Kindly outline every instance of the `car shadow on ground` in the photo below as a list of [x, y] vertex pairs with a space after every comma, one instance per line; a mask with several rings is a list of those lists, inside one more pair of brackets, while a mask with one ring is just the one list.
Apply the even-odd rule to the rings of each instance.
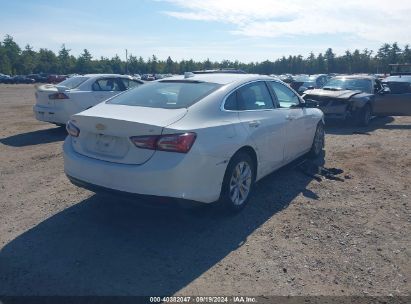
[[219, 206], [210, 206], [188, 211], [175, 208], [149, 208], [137, 203], [107, 195], [95, 195], [45, 220], [8, 243], [0, 252], [0, 294], [5, 295], [169, 295], [179, 291], [241, 246], [256, 229], [277, 213], [285, 208], [300, 194], [316, 198], [316, 194], [305, 188], [313, 179], [310, 175], [302, 174], [297, 168], [301, 159], [263, 179], [256, 185], [255, 192], [249, 204], [241, 213], [230, 216], [221, 212]]
[[67, 135], [65, 127], [56, 127], [54, 128], [40, 130], [24, 133], [14, 135], [0, 139], [0, 142], [5, 145], [16, 147], [21, 147], [42, 144], [50, 143], [59, 141], [63, 141]]
[[404, 125], [392, 124], [395, 120], [394, 117], [386, 116], [388, 117], [374, 117], [366, 127], [356, 126], [354, 122], [348, 121], [327, 120], [325, 129], [326, 133], [330, 134], [339, 135], [350, 135], [357, 134], [370, 135], [369, 133], [378, 129], [411, 129], [411, 125]]

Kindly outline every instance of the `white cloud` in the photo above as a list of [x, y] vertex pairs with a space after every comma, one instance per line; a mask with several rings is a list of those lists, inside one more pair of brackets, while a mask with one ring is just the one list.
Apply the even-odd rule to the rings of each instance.
[[253, 37], [276, 37], [325, 34], [347, 34], [355, 38], [378, 42], [397, 41], [401, 43], [409, 43], [411, 39], [409, 17], [411, 13], [411, 1], [397, 0], [388, 1], [384, 0], [318, 0], [314, 1], [294, 0], [255, 0], [251, 1], [219, 0], [163, 0], [175, 5], [177, 9], [165, 11], [164, 13], [175, 18], [189, 20], [222, 22], [233, 25], [232, 34]]

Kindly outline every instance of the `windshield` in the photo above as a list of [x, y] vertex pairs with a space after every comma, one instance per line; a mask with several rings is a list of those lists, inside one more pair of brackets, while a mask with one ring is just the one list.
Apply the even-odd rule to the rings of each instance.
[[72, 77], [67, 79], [63, 81], [58, 84], [60, 86], [64, 86], [70, 88], [68, 89], [73, 89], [77, 87], [81, 84], [88, 79], [90, 78], [88, 77], [78, 76], [80, 77]]
[[340, 90], [359, 90], [363, 92], [370, 93], [372, 93], [372, 82], [370, 79], [350, 78], [332, 78], [327, 82], [323, 88], [323, 89]]
[[113, 104], [148, 107], [175, 109], [182, 108], [186, 108], [208, 95], [222, 85], [214, 83], [187, 81], [161, 81], [143, 85], [119, 95], [106, 103]]

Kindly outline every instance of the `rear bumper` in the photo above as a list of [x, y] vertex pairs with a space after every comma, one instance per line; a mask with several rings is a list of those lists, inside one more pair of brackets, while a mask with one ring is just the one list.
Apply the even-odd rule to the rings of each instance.
[[169, 197], [205, 203], [210, 203], [218, 200], [225, 171], [227, 165], [224, 161], [211, 157], [203, 157], [191, 153], [182, 155], [177, 153], [161, 152], [157, 151], [147, 163], [140, 165], [134, 165], [113, 163], [88, 157], [80, 154], [73, 150], [70, 135], [64, 141], [64, 169], [66, 174], [73, 183], [96, 192], [104, 191], [119, 191], [128, 195], [132, 194], [162, 197]]
[[66, 124], [69, 119], [68, 115], [62, 110], [64, 109], [59, 109], [54, 107], [38, 105], [34, 105], [36, 106], [33, 106], [33, 110], [35, 117], [37, 120], [47, 122], [61, 124]]

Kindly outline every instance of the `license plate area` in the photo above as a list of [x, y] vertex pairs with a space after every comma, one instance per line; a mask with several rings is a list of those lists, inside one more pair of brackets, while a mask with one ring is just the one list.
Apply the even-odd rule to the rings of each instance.
[[106, 154], [115, 154], [114, 152], [118, 139], [118, 137], [101, 134], [96, 134], [95, 137], [95, 141], [94, 150], [99, 153]]

